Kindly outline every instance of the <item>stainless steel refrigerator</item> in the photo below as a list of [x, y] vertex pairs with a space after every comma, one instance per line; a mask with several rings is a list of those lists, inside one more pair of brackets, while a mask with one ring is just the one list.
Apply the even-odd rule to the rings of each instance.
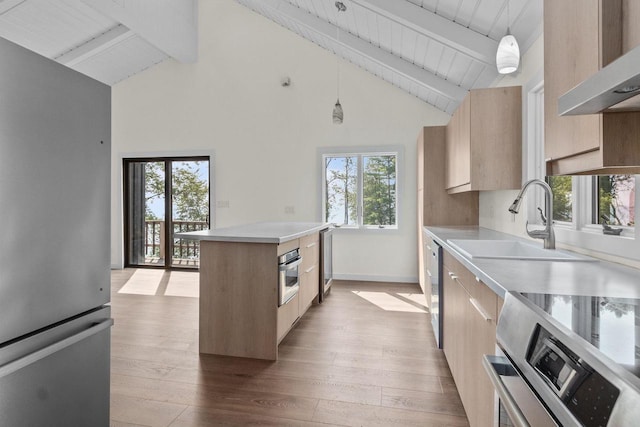
[[110, 87], [0, 38], [0, 223], [2, 227], [0, 234], [0, 426], [109, 426], [110, 329], [112, 324], [109, 304], [110, 298]]

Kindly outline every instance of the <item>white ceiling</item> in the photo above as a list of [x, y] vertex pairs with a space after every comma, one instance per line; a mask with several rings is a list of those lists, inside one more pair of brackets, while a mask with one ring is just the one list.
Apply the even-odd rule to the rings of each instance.
[[85, 74], [108, 85], [112, 85], [170, 57], [186, 62], [196, 61], [197, 43], [197, 0], [0, 0], [0, 36], [6, 39]]
[[[240, 3], [286, 28], [406, 91], [445, 112], [452, 113], [470, 89], [490, 86], [498, 76], [495, 64], [495, 55], [499, 40], [507, 31], [507, 0], [342, 0], [348, 10], [339, 14], [334, 0], [236, 0]], [[542, 32], [542, 0], [509, 0], [509, 18], [511, 30], [519, 42], [522, 52], [526, 51]]]
[[[469, 89], [490, 86], [498, 76], [495, 65], [495, 54], [499, 40], [507, 31], [507, 0], [342, 0], [348, 10], [339, 14], [334, 0], [235, 0], [256, 12], [445, 112], [452, 114]], [[107, 84], [112, 85], [170, 57], [183, 62], [197, 61], [197, 0], [0, 0], [0, 36]], [[510, 29], [518, 40], [523, 53], [542, 33], [542, 0], [509, 0]]]

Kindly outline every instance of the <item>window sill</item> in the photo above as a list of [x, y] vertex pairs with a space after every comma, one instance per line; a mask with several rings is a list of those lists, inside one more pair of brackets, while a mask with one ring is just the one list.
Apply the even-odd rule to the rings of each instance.
[[617, 257], [629, 259], [637, 261], [640, 260], [640, 252], [638, 249], [639, 242], [632, 233], [625, 235], [606, 235], [602, 233], [602, 227], [591, 226], [578, 230], [568, 226], [555, 226], [554, 229], [557, 243], [570, 246], [578, 251], [587, 253], [594, 252]]
[[369, 227], [347, 226], [335, 226], [334, 231], [341, 233], [354, 233], [377, 234], [381, 233], [384, 234], [394, 234], [399, 232], [399, 226], [391, 226], [382, 228], [374, 227]]

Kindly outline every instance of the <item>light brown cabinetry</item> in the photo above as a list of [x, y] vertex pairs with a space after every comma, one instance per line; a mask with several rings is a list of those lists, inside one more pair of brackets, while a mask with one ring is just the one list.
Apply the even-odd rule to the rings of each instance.
[[450, 193], [485, 190], [518, 189], [521, 185], [522, 121], [522, 101], [521, 86], [471, 90], [460, 106], [454, 113], [446, 131], [446, 187]]
[[494, 389], [482, 366], [481, 360], [484, 354], [495, 354], [496, 342], [496, 324], [502, 301], [497, 295], [447, 252], [444, 252], [444, 286], [443, 295], [444, 301], [443, 340], [444, 352], [448, 362], [471, 426], [493, 426], [494, 406]]
[[423, 291], [426, 285], [425, 280], [425, 245], [423, 233], [423, 226], [442, 226], [477, 225], [479, 213], [478, 192], [472, 192], [450, 195], [445, 188], [445, 161], [446, 127], [442, 126], [422, 128], [417, 139], [417, 175], [418, 243], [419, 282]]
[[[304, 314], [318, 294], [319, 284], [319, 233], [309, 235], [280, 244], [206, 241], [201, 241], [200, 268], [200, 302], [199, 351], [203, 353], [273, 360], [277, 359], [278, 345], [300, 316]], [[278, 256], [299, 247], [303, 259], [298, 271], [300, 287], [298, 293], [284, 305], [278, 307]]]
[[300, 253], [302, 257], [302, 262], [299, 271], [299, 281], [300, 285], [299, 296], [299, 312], [301, 317], [313, 302], [318, 295], [319, 287], [319, 233], [314, 233], [300, 239]]
[[277, 344], [285, 337], [299, 317], [300, 313], [299, 307], [300, 303], [300, 293], [298, 293], [285, 304], [277, 308]]
[[545, 154], [548, 175], [623, 173], [640, 173], [640, 155], [640, 112], [605, 113], [576, 116], [558, 116], [558, 98], [630, 49], [640, 44], [640, 9], [637, 5], [637, 0], [544, 0], [544, 18]]
[[278, 270], [277, 265], [278, 245], [231, 242], [200, 241], [200, 289], [199, 352], [204, 353], [275, 360], [277, 355], [278, 291]]

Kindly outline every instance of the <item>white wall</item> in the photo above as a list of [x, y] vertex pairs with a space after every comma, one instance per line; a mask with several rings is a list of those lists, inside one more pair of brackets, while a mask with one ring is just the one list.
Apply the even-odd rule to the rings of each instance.
[[[199, 6], [199, 61], [193, 65], [167, 61], [113, 86], [112, 264], [121, 267], [123, 255], [121, 160], [123, 155], [138, 153], [185, 154], [215, 152], [213, 197], [212, 206], [217, 227], [268, 220], [320, 221], [319, 168], [318, 147], [404, 145], [404, 179], [401, 191], [400, 231], [384, 233], [356, 233], [339, 230], [334, 240], [335, 274], [341, 277], [407, 281], [417, 281], [416, 238], [416, 139], [420, 126], [447, 124], [449, 116], [350, 63], [341, 62], [341, 101], [345, 114], [345, 124], [335, 126], [330, 119], [336, 96], [336, 56], [231, 0], [201, 0]], [[284, 89], [279, 83], [284, 76], [291, 77], [292, 85]], [[216, 201], [229, 201], [229, 208], [214, 209]], [[295, 214], [284, 214], [284, 206], [294, 206]]]

